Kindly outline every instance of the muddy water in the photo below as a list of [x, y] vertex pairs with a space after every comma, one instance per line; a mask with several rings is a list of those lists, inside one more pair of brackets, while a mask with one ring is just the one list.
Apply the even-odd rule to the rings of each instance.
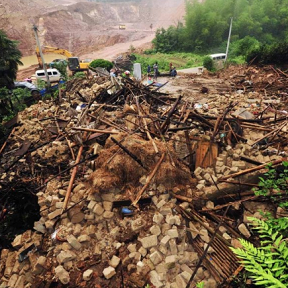
[[[29, 55], [31, 56], [26, 56], [21, 58], [21, 62], [25, 65], [21, 66], [19, 66], [19, 70], [21, 70], [29, 67], [32, 65], [38, 64], [38, 61], [36, 55]], [[65, 56], [53, 53], [49, 54], [44, 54], [44, 59], [46, 63], [50, 63], [51, 62], [55, 59], [66, 59], [66, 57]]]

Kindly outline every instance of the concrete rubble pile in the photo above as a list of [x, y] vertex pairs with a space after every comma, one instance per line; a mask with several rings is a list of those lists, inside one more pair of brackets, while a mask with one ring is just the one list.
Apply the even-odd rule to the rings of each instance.
[[[239, 92], [239, 88], [230, 94], [205, 94], [200, 101], [166, 94], [129, 79], [123, 79], [99, 77], [91, 79], [77, 79], [68, 83], [60, 104], [50, 100], [41, 101], [20, 113], [17, 125], [7, 139], [0, 158], [1, 166], [1, 176], [0, 189], [6, 189], [9, 183], [24, 183], [37, 199], [40, 210], [40, 219], [35, 220], [33, 229], [17, 233], [10, 247], [2, 247], [0, 265], [0, 287], [144, 287], [149, 283], [152, 287], [181, 288], [203, 281], [207, 287], [214, 287], [230, 278], [240, 266], [228, 246], [240, 247], [239, 236], [248, 239], [252, 236], [246, 216], [262, 217], [252, 201], [246, 201], [247, 209], [241, 217], [239, 200], [232, 205], [226, 223], [220, 219], [224, 211], [216, 205], [240, 198], [228, 198], [227, 193], [233, 194], [249, 191], [265, 168], [262, 164], [272, 162], [279, 164], [287, 155], [286, 139], [287, 122], [283, 115], [286, 103], [273, 102], [274, 95], [264, 95], [261, 91]], [[208, 245], [209, 249], [203, 263], [198, 261]], [[276, 209], [262, 203], [264, 212]], [[9, 209], [9, 202], [0, 209]], [[0, 223], [10, 219], [8, 214]], [[215, 226], [221, 223], [218, 232]], [[211, 213], [219, 210], [222, 214]], [[217, 234], [217, 241], [212, 241]]]

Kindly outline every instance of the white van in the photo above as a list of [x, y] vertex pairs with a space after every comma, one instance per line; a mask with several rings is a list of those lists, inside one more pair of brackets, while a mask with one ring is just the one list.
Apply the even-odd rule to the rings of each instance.
[[212, 59], [216, 61], [223, 60], [224, 61], [226, 57], [226, 54], [224, 53], [220, 53], [216, 54], [213, 54], [209, 55]]
[[225, 61], [226, 57], [226, 54], [224, 53], [219, 53], [217, 54], [213, 54], [209, 55], [212, 59], [214, 63], [214, 66], [216, 69], [217, 70], [224, 68]]
[[[49, 77], [50, 82], [58, 82], [60, 80], [61, 76], [60, 72], [56, 69], [54, 68], [50, 68], [46, 70], [48, 71], [47, 72]], [[36, 79], [44, 80], [46, 83], [47, 79], [46, 81], [45, 71], [43, 70], [37, 70], [35, 73]]]

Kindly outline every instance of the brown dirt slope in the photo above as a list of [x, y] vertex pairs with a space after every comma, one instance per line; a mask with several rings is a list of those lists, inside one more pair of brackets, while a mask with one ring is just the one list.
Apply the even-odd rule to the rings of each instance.
[[[70, 50], [78, 55], [95, 51], [101, 48], [119, 43], [138, 40], [151, 35], [150, 24], [153, 24], [153, 30], [159, 27], [166, 27], [177, 22], [183, 18], [185, 5], [183, 0], [169, 0], [164, 3], [160, 0], [143, 0], [139, 2], [105, 3], [80, 2], [71, 0], [53, 1], [46, 1], [32, 0], [27, 3], [20, 0], [3, 0], [4, 2], [0, 7], [0, 26], [11, 38], [19, 41], [19, 47], [24, 55], [28, 55], [33, 53], [35, 48], [35, 39], [31, 28], [33, 24], [38, 25], [41, 43], [44, 45], [54, 46]], [[118, 30], [118, 24], [125, 24], [127, 28], [124, 30]]]

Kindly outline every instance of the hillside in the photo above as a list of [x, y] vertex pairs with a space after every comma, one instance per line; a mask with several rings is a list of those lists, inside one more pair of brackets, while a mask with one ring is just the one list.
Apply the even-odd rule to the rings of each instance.
[[[184, 0], [167, 0], [164, 5], [162, 0], [144, 0], [136, 2], [98, 3], [94, 2], [70, 0], [53, 1], [51, 0], [47, 1], [31, 0], [27, 4], [22, 0], [4, 0], [4, 4], [0, 6], [0, 25], [7, 33], [9, 37], [19, 41], [19, 45], [20, 49], [24, 55], [29, 55], [33, 53], [35, 48], [35, 39], [31, 28], [33, 24], [38, 25], [41, 44], [59, 47], [70, 50], [76, 54], [86, 54], [90, 52], [96, 51], [101, 48], [119, 43], [128, 42], [141, 39], [151, 35], [150, 25], [152, 24], [154, 32], [157, 27], [167, 27], [171, 24], [175, 23], [183, 18], [185, 7]], [[126, 30], [118, 30], [119, 24], [126, 24]]]

